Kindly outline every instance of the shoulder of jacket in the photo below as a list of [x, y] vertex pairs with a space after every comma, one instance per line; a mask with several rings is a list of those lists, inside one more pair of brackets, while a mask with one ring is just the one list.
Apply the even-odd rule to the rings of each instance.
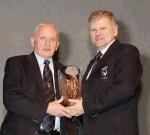
[[128, 52], [134, 52], [137, 53], [135, 52], [139, 53], [139, 51], [137, 47], [131, 44], [124, 43], [120, 43], [120, 45], [118, 47], [119, 52], [118, 50], [119, 53]]
[[20, 55], [18, 56], [14, 56], [10, 57], [5, 61], [8, 62], [19, 62], [20, 60], [20, 62], [25, 60], [26, 59], [28, 55]]

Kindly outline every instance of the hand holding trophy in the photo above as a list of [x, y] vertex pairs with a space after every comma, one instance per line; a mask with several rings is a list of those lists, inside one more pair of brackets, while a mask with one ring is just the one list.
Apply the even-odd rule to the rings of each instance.
[[[66, 65], [68, 66], [65, 66], [59, 69], [58, 74], [58, 78], [60, 94], [62, 97], [63, 95], [64, 101], [62, 102], [63, 106], [68, 107], [66, 106], [71, 106], [71, 105], [68, 100], [69, 99], [77, 99], [81, 97], [81, 79], [79, 67], [78, 69], [76, 66], [70, 65]], [[68, 121], [66, 122], [67, 134], [68, 135], [77, 135], [77, 121], [76, 117], [72, 117], [74, 118], [68, 119]]]

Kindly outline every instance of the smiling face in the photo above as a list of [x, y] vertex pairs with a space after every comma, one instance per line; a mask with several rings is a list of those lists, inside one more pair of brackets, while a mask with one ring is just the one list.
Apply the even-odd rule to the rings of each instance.
[[118, 28], [116, 23], [115, 23], [109, 18], [105, 16], [98, 18], [95, 20], [94, 20], [91, 22], [89, 28], [90, 26], [89, 31], [91, 40], [94, 45], [98, 48], [105, 48], [118, 34]]
[[33, 47], [35, 52], [40, 56], [44, 58], [49, 58], [53, 56], [55, 52], [58, 48], [59, 43], [59, 39], [57, 38], [59, 38], [57, 30], [55, 26], [51, 24], [41, 24], [43, 25], [39, 25], [35, 31], [34, 36], [35, 37], [31, 38], [32, 47]]

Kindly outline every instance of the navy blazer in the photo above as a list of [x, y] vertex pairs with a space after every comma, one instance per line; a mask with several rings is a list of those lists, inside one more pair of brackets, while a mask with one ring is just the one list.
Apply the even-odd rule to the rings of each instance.
[[[1, 130], [1, 134], [4, 135], [34, 135], [39, 129], [39, 128], [44, 116], [47, 109], [47, 106], [44, 101], [44, 96], [42, 78], [38, 63], [34, 53], [32, 53], [29, 55], [17, 56], [9, 58], [6, 63], [5, 68], [5, 73], [3, 83], [3, 96], [4, 104], [7, 110], [7, 113], [3, 123], [2, 122]], [[56, 87], [56, 95], [59, 99], [58, 80], [57, 74], [58, 70], [62, 65], [54, 60], [54, 72]]]
[[142, 68], [139, 55], [139, 52], [137, 48], [131, 45], [127, 44], [123, 44], [116, 40], [108, 49], [101, 59], [98, 62], [96, 66], [91, 73], [88, 79], [86, 81], [86, 77], [91, 67], [91, 63], [88, 65], [87, 70], [84, 75], [82, 85], [83, 107], [85, 112], [83, 116], [84, 127], [84, 131], [85, 135], [139, 135], [138, 129], [137, 114], [137, 92], [141, 77], [142, 73]]

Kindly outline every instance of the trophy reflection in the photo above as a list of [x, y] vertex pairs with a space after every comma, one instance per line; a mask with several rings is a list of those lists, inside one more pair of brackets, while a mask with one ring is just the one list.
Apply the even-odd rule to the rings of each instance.
[[81, 79], [79, 67], [78, 69], [76, 66], [70, 65], [66, 65], [68, 66], [65, 66], [59, 69], [58, 74], [58, 79], [59, 85], [60, 95], [64, 97], [63, 103], [61, 103], [65, 106], [69, 106], [70, 104], [68, 100], [69, 99], [77, 99], [81, 97]]
[[[77, 99], [81, 97], [81, 79], [79, 67], [78, 69], [76, 66], [70, 65], [66, 65], [68, 66], [65, 66], [59, 69], [58, 74], [58, 81], [59, 85], [60, 95], [63, 96], [64, 100], [63, 99], [62, 105], [66, 107], [66, 106], [70, 106], [71, 105], [68, 100], [69, 99]], [[77, 135], [78, 133], [78, 121], [76, 117], [72, 117], [70, 120], [68, 117], [66, 124], [67, 135]]]

